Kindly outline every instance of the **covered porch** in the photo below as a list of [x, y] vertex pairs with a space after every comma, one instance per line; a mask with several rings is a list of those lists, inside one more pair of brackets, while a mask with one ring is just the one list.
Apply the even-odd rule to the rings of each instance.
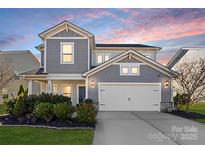
[[73, 105], [79, 104], [81, 102], [86, 98], [86, 83], [84, 78], [80, 77], [78, 78], [71, 76], [68, 77], [68, 75], [64, 76], [54, 75], [43, 74], [45, 75], [24, 75], [24, 79], [27, 80], [28, 80], [28, 95], [37, 94], [35, 93], [34, 92], [34, 86], [33, 88], [34, 82], [39, 82], [40, 86], [40, 89], [38, 93], [43, 93], [56, 94], [65, 96], [70, 97]]

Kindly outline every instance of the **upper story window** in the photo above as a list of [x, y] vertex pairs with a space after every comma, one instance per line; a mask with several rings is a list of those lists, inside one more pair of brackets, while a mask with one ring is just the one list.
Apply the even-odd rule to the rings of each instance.
[[61, 64], [73, 64], [74, 62], [74, 43], [72, 42], [61, 42]]
[[131, 64], [133, 63], [128, 64], [127, 63], [123, 64], [120, 64], [120, 75], [139, 75], [140, 73], [140, 65], [136, 64]]
[[96, 56], [96, 63], [99, 64], [100, 64], [107, 61], [111, 58], [111, 54], [109, 53], [97, 53]]

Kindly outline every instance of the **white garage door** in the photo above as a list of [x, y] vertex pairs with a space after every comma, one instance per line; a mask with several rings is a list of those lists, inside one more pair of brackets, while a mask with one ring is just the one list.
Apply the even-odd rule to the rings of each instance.
[[161, 87], [160, 83], [99, 83], [99, 89], [98, 93], [99, 99], [99, 110], [102, 111], [160, 111], [161, 93]]

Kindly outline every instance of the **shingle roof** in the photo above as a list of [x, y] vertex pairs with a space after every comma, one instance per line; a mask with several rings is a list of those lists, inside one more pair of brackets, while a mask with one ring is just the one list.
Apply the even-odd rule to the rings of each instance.
[[43, 67], [39, 67], [32, 70], [28, 71], [27, 71], [23, 73], [19, 74], [22, 75], [43, 75], [47, 73], [44, 73], [44, 68]]
[[122, 47], [128, 48], [126, 47], [130, 48], [134, 48], [138, 47], [143, 48], [141, 47], [146, 48], [161, 48], [156, 46], [152, 46], [141, 44], [96, 44], [96, 47], [120, 47], [124, 48]]

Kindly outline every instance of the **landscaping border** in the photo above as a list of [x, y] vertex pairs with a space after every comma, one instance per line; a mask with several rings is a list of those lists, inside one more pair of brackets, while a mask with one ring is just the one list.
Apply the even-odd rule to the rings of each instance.
[[7, 125], [0, 123], [0, 127], [24, 127], [39, 128], [46, 128], [50, 129], [63, 130], [78, 130], [83, 129], [96, 130], [92, 127], [57, 127], [51, 126], [37, 125]]

